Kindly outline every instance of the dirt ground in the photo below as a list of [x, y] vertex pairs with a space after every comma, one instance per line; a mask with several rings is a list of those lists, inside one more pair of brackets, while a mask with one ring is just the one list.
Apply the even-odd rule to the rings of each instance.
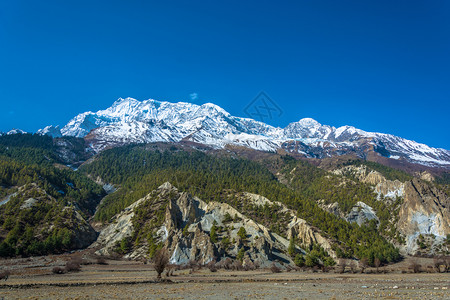
[[0, 282], [0, 299], [372, 299], [376, 298], [389, 299], [450, 299], [450, 273], [422, 273], [418, 274], [397, 272], [382, 274], [329, 273], [297, 271], [274, 273], [267, 269], [251, 271], [238, 271], [220, 270], [214, 273], [207, 269], [198, 270], [194, 272], [187, 270], [178, 270], [164, 283], [157, 282], [155, 273], [151, 265], [136, 262], [122, 261], [108, 261], [107, 265], [92, 264], [82, 265], [81, 271], [62, 274], [53, 274], [52, 269], [56, 266], [62, 266], [67, 258], [62, 256], [27, 259], [5, 260], [0, 261], [1, 269], [9, 269], [11, 274], [7, 280]]

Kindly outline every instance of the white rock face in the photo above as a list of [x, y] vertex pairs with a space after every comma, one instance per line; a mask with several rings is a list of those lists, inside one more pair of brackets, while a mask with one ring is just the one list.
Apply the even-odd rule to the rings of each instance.
[[374, 192], [378, 194], [378, 200], [387, 200], [387, 198], [394, 200], [398, 197], [404, 197], [404, 183], [397, 180], [392, 181], [386, 179], [381, 173], [368, 169], [365, 165], [357, 166], [350, 165], [333, 171], [332, 173], [339, 175], [343, 175], [350, 174], [354, 176], [358, 180], [364, 183], [374, 186]]
[[[321, 124], [310, 118], [304, 118], [297, 122], [291, 123], [284, 128], [278, 128], [255, 120], [233, 116], [218, 106], [211, 103], [200, 105], [182, 102], [174, 103], [151, 100], [139, 101], [132, 98], [119, 99], [109, 108], [95, 112], [87, 112], [80, 114], [74, 118], [60, 130], [63, 136], [85, 137], [91, 141], [92, 148], [99, 151], [107, 147], [120, 145], [128, 143], [167, 142], [190, 141], [221, 148], [228, 144], [238, 145], [265, 151], [275, 151], [280, 148], [318, 158], [334, 155], [340, 155], [350, 152], [356, 153], [367, 151], [362, 148], [373, 148], [377, 152], [396, 159], [405, 159], [411, 162], [432, 166], [437, 166], [450, 168], [450, 151], [443, 149], [438, 149], [388, 134], [368, 132], [349, 126], [344, 126], [337, 128]], [[58, 136], [60, 129], [52, 126], [42, 129], [40, 133]]]
[[[134, 215], [135, 209], [141, 205], [148, 205], [148, 200], [155, 201], [150, 203], [161, 203], [162, 199], [167, 202], [165, 217], [162, 225], [157, 230], [158, 241], [163, 243], [170, 253], [170, 263], [177, 264], [185, 264], [191, 261], [196, 261], [202, 264], [206, 264], [214, 260], [219, 261], [227, 257], [235, 258], [241, 248], [245, 249], [244, 261], [257, 262], [264, 267], [270, 266], [273, 261], [283, 262], [287, 264], [293, 264], [291, 258], [286, 254], [289, 244], [288, 240], [272, 232], [266, 227], [247, 217], [231, 206], [225, 203], [211, 202], [207, 203], [186, 193], [181, 193], [169, 183], [165, 183], [155, 191], [128, 207], [114, 219], [112, 223], [102, 230], [97, 241], [91, 247], [100, 248], [96, 254], [107, 255], [112, 254], [118, 242], [133, 234], [134, 229], [131, 221]], [[283, 211], [291, 214], [292, 220], [285, 232], [289, 235], [294, 234], [302, 239], [306, 245], [313, 243], [323, 246], [332, 257], [336, 257], [329, 242], [303, 220], [297, 218], [293, 212], [284, 207]], [[135, 250], [125, 256], [134, 259], [147, 256], [148, 250], [145, 245]], [[257, 205], [272, 204], [268, 199], [255, 194], [244, 194]], [[222, 229], [218, 233], [218, 241], [214, 244], [209, 237], [213, 224]], [[238, 233], [241, 228], [245, 228], [246, 236], [243, 241]], [[229, 246], [224, 246], [222, 242], [224, 238], [229, 238]], [[226, 216], [233, 216], [231, 220]], [[297, 247], [298, 251], [305, 252]]]
[[99, 255], [110, 255], [112, 254], [117, 242], [119, 242], [123, 239], [132, 235], [134, 228], [133, 228], [131, 220], [134, 215], [134, 208], [136, 207], [149, 198], [144, 197], [131, 205], [125, 209], [121, 213], [117, 215], [112, 223], [101, 231], [98, 237], [96, 242], [89, 247], [93, 248], [102, 247], [96, 253]]
[[379, 223], [379, 219], [376, 214], [372, 207], [371, 207], [363, 202], [359, 201], [358, 201], [347, 216], [346, 219], [349, 222], [355, 222], [360, 226], [366, 223], [371, 220], [375, 220]]
[[[437, 245], [443, 242], [447, 235], [450, 234], [450, 215], [449, 208], [450, 200], [446, 194], [427, 184], [415, 179], [405, 184], [405, 199], [403, 204], [400, 209], [398, 226], [398, 230], [406, 237], [407, 245], [402, 250], [409, 254], [414, 254], [418, 250], [417, 240], [420, 235], [425, 236], [433, 236], [433, 243], [432, 248]], [[427, 249], [432, 253], [433, 249]]]
[[[292, 219], [289, 223], [286, 229], [288, 238], [294, 237], [298, 240], [301, 240], [305, 246], [309, 246], [314, 244], [318, 244], [334, 258], [337, 258], [336, 254], [332, 248], [331, 243], [325, 238], [321, 234], [318, 229], [311, 227], [306, 221], [302, 219], [297, 217], [295, 212], [289, 209], [283, 204], [277, 201], [273, 202], [266, 198], [260, 195], [249, 193], [244, 193], [244, 195], [253, 202], [254, 205], [262, 206], [266, 205], [271, 205], [276, 204], [282, 208], [280, 212], [289, 214]], [[285, 247], [288, 248], [288, 242], [286, 239], [285, 243]]]

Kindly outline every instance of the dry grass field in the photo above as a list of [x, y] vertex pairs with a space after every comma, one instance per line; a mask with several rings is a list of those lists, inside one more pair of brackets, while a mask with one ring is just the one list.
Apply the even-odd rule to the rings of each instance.
[[[342, 274], [332, 270], [327, 273], [307, 271], [297, 271], [274, 273], [269, 269], [262, 269], [247, 271], [220, 270], [213, 272], [206, 268], [192, 271], [191, 269], [175, 270], [171, 277], [163, 276], [163, 282], [156, 281], [156, 273], [151, 265], [140, 262], [113, 260], [103, 261], [83, 259], [81, 269], [56, 275], [53, 270], [58, 267], [63, 268], [72, 257], [68, 255], [61, 255], [24, 259], [0, 260], [2, 270], [9, 270], [10, 274], [7, 280], [0, 281], [0, 299], [372, 299], [376, 298], [387, 299], [450, 299], [450, 273], [411, 273], [408, 269], [408, 260], [395, 265], [380, 269], [380, 273], [370, 270], [371, 274], [352, 273], [348, 270]], [[432, 260], [420, 259], [419, 263], [426, 267]]]

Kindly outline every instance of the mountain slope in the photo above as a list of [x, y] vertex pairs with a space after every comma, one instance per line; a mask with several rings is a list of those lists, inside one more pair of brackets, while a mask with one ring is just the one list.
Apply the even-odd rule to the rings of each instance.
[[255, 120], [233, 116], [218, 106], [210, 103], [199, 105], [182, 102], [174, 103], [151, 100], [140, 101], [130, 98], [116, 100], [110, 108], [96, 112], [86, 112], [78, 115], [62, 128], [49, 126], [41, 130], [40, 134], [48, 134], [55, 137], [62, 136], [84, 137], [93, 149], [100, 151], [109, 147], [132, 143], [171, 142], [188, 141], [222, 148], [229, 144], [243, 146], [258, 150], [273, 151], [280, 149], [310, 158], [321, 158], [352, 153], [364, 159], [371, 154], [433, 167], [450, 168], [450, 151], [435, 148], [388, 134], [362, 131], [351, 126], [334, 127], [323, 125], [312, 119], [307, 118], [291, 123], [284, 128], [278, 128]]

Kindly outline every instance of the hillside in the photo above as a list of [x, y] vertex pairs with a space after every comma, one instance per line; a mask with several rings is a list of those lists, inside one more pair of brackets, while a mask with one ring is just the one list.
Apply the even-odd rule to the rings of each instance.
[[27, 256], [61, 252], [86, 247], [96, 239], [97, 234], [89, 224], [88, 219], [95, 211], [97, 205], [104, 193], [102, 188], [84, 175], [61, 164], [67, 162], [60, 155], [61, 148], [55, 145], [53, 140], [48, 137], [25, 135], [12, 136], [0, 137], [0, 202], [0, 256], [15, 256], [22, 255]]
[[[331, 265], [339, 258], [366, 259], [372, 266], [378, 258], [383, 265], [400, 260], [402, 255], [418, 253], [432, 255], [449, 254], [449, 203], [448, 186], [444, 177], [432, 177], [434, 182], [416, 178], [411, 174], [376, 163], [349, 158], [332, 161], [299, 160], [287, 154], [264, 152], [238, 147], [215, 148], [189, 143], [151, 143], [117, 147], [97, 153], [82, 151], [83, 139], [20, 134], [0, 137], [1, 179], [0, 226], [0, 256], [10, 256], [55, 253], [92, 246], [104, 255], [119, 255], [136, 259], [151, 256], [158, 247], [168, 247], [173, 263], [184, 263], [194, 260], [204, 263], [227, 258], [267, 265], [274, 261], [300, 265]], [[101, 231], [97, 234], [90, 224], [93, 220]], [[74, 162], [80, 165], [80, 159], [87, 160], [77, 169], [73, 169]], [[241, 236], [238, 232], [242, 226], [246, 233]], [[203, 249], [194, 248], [201, 244]]]

